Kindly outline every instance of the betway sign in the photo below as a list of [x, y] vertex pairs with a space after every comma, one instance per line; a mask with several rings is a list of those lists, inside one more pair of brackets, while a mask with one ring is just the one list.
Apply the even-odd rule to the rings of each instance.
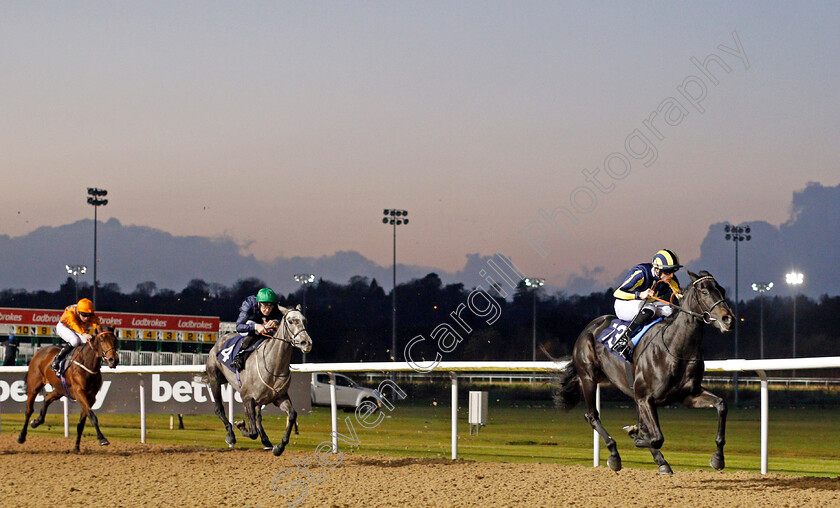
[[[100, 322], [104, 325], [121, 328], [148, 330], [162, 330], [180, 332], [219, 332], [219, 317], [197, 316], [169, 315], [139, 314], [112, 312], [97, 312]], [[0, 308], [0, 325], [55, 326], [64, 310]]]
[[[139, 389], [141, 378], [144, 384], [146, 409], [149, 414], [213, 414], [215, 409], [214, 400], [209, 388], [198, 380], [195, 374], [127, 374], [111, 375], [103, 368], [103, 385], [92, 408], [99, 413], [139, 414], [140, 410]], [[24, 413], [27, 394], [22, 374], [0, 373], [0, 413]], [[310, 373], [292, 373], [289, 395], [297, 411], [304, 414], [309, 412], [311, 406]], [[226, 410], [232, 391], [230, 385], [223, 385], [222, 398]], [[270, 414], [284, 414], [277, 406], [270, 405], [265, 407], [264, 412]], [[62, 413], [62, 403], [52, 403], [49, 413]], [[36, 412], [39, 411], [44, 398], [43, 393], [36, 398]], [[71, 400], [71, 412], [79, 413], [79, 405]], [[233, 392], [235, 403], [241, 403], [241, 398], [238, 392]], [[241, 405], [234, 410], [240, 415], [243, 411]], [[47, 385], [46, 392], [52, 391], [52, 387]]]

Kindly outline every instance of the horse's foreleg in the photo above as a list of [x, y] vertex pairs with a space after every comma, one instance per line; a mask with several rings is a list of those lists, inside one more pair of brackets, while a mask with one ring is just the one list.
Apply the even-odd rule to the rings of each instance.
[[[84, 417], [89, 418], [95, 429], [98, 441], [101, 446], [106, 446], [110, 444], [101, 431], [98, 423], [98, 419], [92, 408], [88, 398], [88, 394], [82, 392], [77, 394], [76, 398], [80, 406], [83, 417], [80, 423], [82, 430], [84, 427]], [[79, 442], [81, 435], [81, 430], [79, 430], [76, 445], [76, 451], [79, 451]], [[92, 394], [90, 398], [95, 398]]]
[[284, 451], [290, 439], [291, 430], [296, 425], [297, 414], [287, 393], [285, 394], [279, 406], [284, 411], [287, 413], [287, 424], [284, 435], [280, 444], [274, 446], [273, 453], [276, 456], [280, 456]]
[[80, 420], [77, 426], [77, 437], [75, 443], [74, 451], [77, 453], [80, 453], [80, 442], [83, 430], [85, 426], [86, 418], [86, 413], [83, 409], [80, 414]]
[[614, 471], [618, 471], [622, 469], [621, 459], [617, 447], [617, 443], [606, 430], [603, 426], [595, 402], [596, 397], [597, 383], [590, 379], [581, 376], [581, 386], [583, 394], [587, 407], [587, 411], [584, 416], [586, 420], [602, 439], [610, 453], [607, 462], [608, 467]]
[[31, 427], [36, 428], [42, 424], [43, 424], [49, 405], [54, 401], [60, 398], [63, 395], [57, 390], [55, 390], [46, 395], [42, 408], [37, 418], [31, 422]]
[[273, 445], [267, 435], [262, 424], [262, 407], [257, 405], [256, 410], [256, 429], [258, 432], [264, 449], [268, 450], [272, 449]]
[[639, 424], [645, 431], [635, 434], [634, 440], [636, 447], [645, 447], [649, 448], [655, 462], [659, 466], [658, 470], [660, 474], [672, 474], [673, 472], [670, 466], [664, 458], [660, 450], [664, 441], [664, 437], [661, 431], [656, 407], [648, 397], [636, 400], [639, 416]]
[[683, 403], [686, 407], [693, 408], [713, 408], [717, 410], [718, 416], [718, 429], [715, 441], [717, 448], [713, 454], [710, 461], [710, 466], [716, 470], [722, 470], [725, 466], [724, 453], [726, 420], [728, 409], [726, 402], [721, 398], [705, 389], [703, 389], [700, 394], [686, 398]]

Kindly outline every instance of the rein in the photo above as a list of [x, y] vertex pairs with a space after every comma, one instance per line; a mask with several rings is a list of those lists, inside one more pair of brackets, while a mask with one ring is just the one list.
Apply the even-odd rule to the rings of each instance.
[[[711, 317], [710, 313], [715, 307], [724, 301], [723, 298], [719, 300], [701, 314], [684, 308], [656, 297], [651, 298], [670, 305], [680, 311], [690, 315], [695, 318], [700, 320], [706, 324], [711, 324], [715, 319]], [[667, 354], [672, 357], [678, 360], [690, 362], [700, 361], [702, 358], [686, 358], [678, 356], [672, 353], [664, 337], [665, 332], [675, 321], [669, 321], [660, 331], [659, 337]], [[710, 276], [703, 276], [692, 282], [689, 290], [694, 289], [696, 290], [695, 285], [699, 282], [713, 278]], [[645, 347], [653, 342], [650, 340]], [[697, 304], [700, 305], [699, 298]], [[686, 295], [689, 293], [686, 290]]]
[[[108, 361], [107, 354], [109, 352], [116, 349], [114, 346], [105, 351], [102, 350], [102, 342], [97, 338], [101, 335], [109, 332], [101, 332], [96, 334], [92, 340], [85, 343], [85, 345], [89, 346], [92, 352], [96, 355], [96, 350], [92, 344], [93, 341], [97, 341], [99, 353], [99, 358], [107, 362]], [[71, 362], [90, 374], [95, 374], [100, 371], [95, 371], [90, 368], [82, 363], [72, 358]]]
[[[667, 304], [679, 311], [686, 313], [696, 318], [702, 320], [705, 324], [709, 324], [717, 320], [711, 316], [711, 311], [718, 305], [724, 302], [724, 299], [722, 298], [712, 305], [708, 310], [704, 310], [701, 314], [684, 308], [671, 302], [652, 296], [650, 298], [657, 301]], [[691, 283], [691, 287], [688, 289], [694, 289], [697, 283], [712, 278], [711, 276], [705, 276], [697, 279]], [[697, 304], [700, 305], [699, 299]]]
[[[302, 326], [299, 331], [288, 338], [287, 335], [291, 334], [291, 328], [285, 315], [282, 320], [282, 324], [283, 336], [279, 337], [263, 333], [262, 335], [268, 338], [268, 340], [278, 340], [296, 347], [295, 340], [301, 333], [306, 332], [306, 328]], [[262, 355], [263, 367], [266, 371], [269, 374], [275, 378], [288, 377], [288, 378], [279, 389], [276, 389], [267, 383], [263, 378], [258, 367], [257, 372], [263, 384], [271, 389], [275, 392], [282, 390], [290, 381], [290, 374], [286, 373], [276, 374], [270, 369], [266, 361], [266, 355], [265, 350], [260, 346], [262, 350]]]

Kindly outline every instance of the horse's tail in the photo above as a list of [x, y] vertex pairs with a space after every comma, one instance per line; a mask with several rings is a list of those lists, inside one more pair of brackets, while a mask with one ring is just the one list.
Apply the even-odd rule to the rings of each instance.
[[573, 362], [571, 358], [555, 358], [541, 345], [540, 347], [543, 353], [554, 362], [562, 367], [557, 373], [552, 375], [552, 387], [551, 391], [555, 406], [569, 411], [580, 403], [582, 394], [580, 386], [580, 380]]
[[580, 403], [582, 398], [580, 379], [573, 361], [569, 360], [565, 367], [557, 377], [558, 388], [553, 391], [555, 405], [567, 411], [572, 409]]

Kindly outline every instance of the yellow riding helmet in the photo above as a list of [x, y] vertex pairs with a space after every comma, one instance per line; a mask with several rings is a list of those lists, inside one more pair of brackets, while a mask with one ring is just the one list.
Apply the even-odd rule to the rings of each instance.
[[655, 268], [662, 270], [673, 270], [675, 271], [682, 267], [676, 254], [672, 250], [664, 249], [657, 252], [654, 257], [652, 263]]
[[77, 304], [77, 308], [79, 312], [84, 313], [94, 313], [94, 308], [93, 304], [91, 300], [86, 298], [82, 298]]

